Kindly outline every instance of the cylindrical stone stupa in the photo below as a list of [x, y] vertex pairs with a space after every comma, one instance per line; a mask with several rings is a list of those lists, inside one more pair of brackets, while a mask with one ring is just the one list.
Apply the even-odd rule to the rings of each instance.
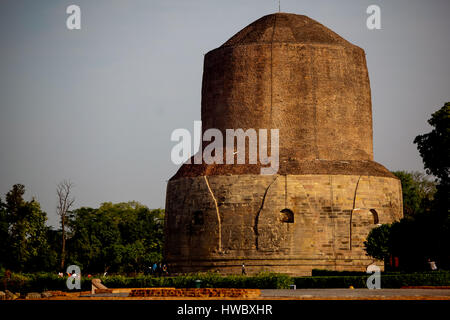
[[402, 218], [402, 195], [400, 181], [384, 167], [373, 160], [371, 93], [364, 51], [314, 20], [302, 15], [278, 13], [262, 17], [239, 32], [221, 46], [205, 55], [202, 91], [202, 131], [215, 127], [225, 134], [225, 129], [279, 129], [279, 171], [272, 175], [260, 175], [260, 164], [184, 164], [170, 180], [167, 186], [164, 257], [173, 272], [218, 271], [222, 273], [239, 273], [243, 262], [248, 272], [272, 271], [296, 275], [309, 275], [312, 269], [347, 270], [364, 270], [373, 263], [383, 264], [365, 255], [363, 243], [371, 229], [382, 223], [390, 223]]

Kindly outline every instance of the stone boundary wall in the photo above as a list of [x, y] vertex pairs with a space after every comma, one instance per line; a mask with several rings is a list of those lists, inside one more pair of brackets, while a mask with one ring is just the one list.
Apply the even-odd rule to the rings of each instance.
[[260, 289], [245, 289], [223, 288], [181, 288], [177, 289], [173, 288], [144, 288], [142, 289], [134, 289], [130, 292], [129, 297], [209, 297], [216, 298], [220, 297], [239, 298], [253, 298], [260, 297], [261, 293]]

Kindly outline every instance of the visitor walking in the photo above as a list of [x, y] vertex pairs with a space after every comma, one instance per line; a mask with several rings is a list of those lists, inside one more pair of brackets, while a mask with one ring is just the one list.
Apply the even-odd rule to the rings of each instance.
[[431, 261], [431, 260], [429, 257], [427, 262], [431, 271], [436, 271], [438, 269], [436, 264], [435, 261]]

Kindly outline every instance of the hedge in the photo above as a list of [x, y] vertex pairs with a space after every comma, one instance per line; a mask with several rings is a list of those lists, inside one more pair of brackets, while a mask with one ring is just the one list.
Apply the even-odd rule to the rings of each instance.
[[136, 277], [114, 276], [110, 276], [102, 279], [102, 281], [107, 287], [116, 288], [161, 287], [192, 288], [196, 287], [196, 280], [200, 280], [202, 287], [210, 288], [214, 287], [219, 288], [250, 288], [275, 289], [288, 288], [292, 281], [290, 277], [284, 274], [266, 273], [259, 274], [255, 276], [243, 276], [239, 275], [223, 276], [217, 274], [208, 273], [204, 274], [194, 274], [172, 277], [163, 277], [141, 276]]
[[[7, 281], [2, 277], [0, 284], [0, 290], [4, 290], [7, 289], [13, 292], [42, 292], [48, 290], [56, 290], [67, 291], [66, 280], [67, 282], [67, 277], [62, 278], [57, 275], [50, 273], [22, 274], [13, 273], [10, 280]], [[81, 281], [81, 287], [83, 291], [90, 290], [91, 286], [91, 281], [85, 277]]]
[[[381, 288], [400, 288], [406, 286], [450, 286], [450, 272], [446, 271], [438, 271], [440, 272], [404, 274], [398, 273], [381, 273]], [[370, 275], [366, 274], [363, 275], [324, 276], [298, 277], [293, 279], [297, 288], [347, 288], [351, 286], [355, 288], [367, 288], [367, 280]]]
[[[196, 286], [196, 280], [201, 280], [201, 287], [280, 289], [288, 288], [290, 284], [295, 284], [298, 289], [303, 288], [347, 288], [351, 286], [355, 288], [366, 288], [366, 282], [369, 274], [359, 275], [333, 275], [302, 277], [292, 277], [282, 274], [264, 273], [253, 276], [232, 275], [228, 276], [222, 276], [218, 274], [207, 273], [205, 274], [194, 274], [165, 277], [144, 276], [128, 277], [120, 275], [110, 275], [106, 277], [100, 277], [103, 283], [110, 288], [127, 288], [160, 287], [192, 288]], [[67, 277], [61, 278], [54, 274], [45, 273], [27, 274], [17, 274], [13, 273], [11, 279], [6, 283], [8, 290], [21, 293], [34, 291], [41, 292], [47, 290], [57, 290], [66, 291], [66, 281]], [[450, 271], [436, 271], [438, 272], [404, 274], [398, 273], [381, 273], [381, 288], [399, 288], [403, 286], [450, 286]], [[91, 284], [89, 278], [83, 277], [81, 283], [82, 292], [90, 290]], [[0, 290], [4, 290], [5, 279], [0, 279]]]
[[[277, 289], [288, 288], [292, 282], [292, 278], [284, 274], [264, 273], [253, 276], [243, 276], [239, 275], [223, 276], [216, 274], [207, 273], [205, 274], [194, 274], [171, 277], [162, 277], [144, 276], [128, 277], [120, 275], [113, 275], [105, 277], [100, 277], [104, 285], [110, 288], [128, 288], [161, 287], [192, 288], [196, 287], [196, 280], [201, 280], [201, 287], [232, 288], [248, 288]], [[63, 291], [67, 290], [66, 283], [67, 277], [61, 278], [54, 274], [38, 273], [36, 274], [13, 274], [11, 278], [7, 283], [7, 289], [14, 292], [26, 292], [52, 290], [59, 290]], [[82, 277], [81, 286], [81, 291], [88, 291], [91, 287], [90, 279], [86, 277]], [[0, 288], [4, 288], [4, 281], [1, 281]]]

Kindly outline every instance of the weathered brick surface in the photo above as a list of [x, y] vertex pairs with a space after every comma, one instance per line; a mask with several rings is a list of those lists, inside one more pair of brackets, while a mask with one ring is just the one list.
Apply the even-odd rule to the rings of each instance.
[[36, 292], [30, 292], [32, 293], [27, 293], [25, 297], [25, 299], [41, 299], [42, 297], [40, 293]]
[[[185, 272], [217, 269], [225, 273], [238, 273], [243, 261], [250, 273], [267, 270], [296, 274], [307, 274], [314, 268], [321, 268], [341, 270], [362, 270], [373, 261], [364, 254], [363, 242], [371, 229], [376, 226], [374, 214], [370, 210], [375, 210], [379, 223], [389, 223], [402, 217], [401, 185], [397, 179], [385, 177], [341, 175], [277, 175], [273, 176], [251, 175], [182, 178], [169, 182], [167, 195], [166, 240], [165, 255], [173, 271]], [[294, 223], [281, 222], [281, 210], [286, 208], [293, 212]], [[192, 214], [201, 210], [204, 224], [195, 225]], [[217, 207], [207, 185], [207, 180], [217, 203]]]
[[216, 298], [220, 297], [239, 298], [252, 298], [259, 297], [261, 293], [259, 289], [245, 289], [223, 288], [200, 288], [202, 289], [184, 288], [179, 289], [171, 288], [144, 288], [140, 289], [132, 289], [129, 295], [131, 297], [207, 297]]
[[203, 129], [216, 128], [224, 132], [228, 128], [280, 129], [280, 155], [283, 160], [290, 157], [305, 160], [323, 159], [334, 160], [373, 160], [371, 96], [369, 79], [364, 51], [343, 39], [338, 35], [316, 21], [304, 16], [283, 13], [265, 16], [244, 29], [222, 46], [205, 54], [202, 94], [202, 121]]

